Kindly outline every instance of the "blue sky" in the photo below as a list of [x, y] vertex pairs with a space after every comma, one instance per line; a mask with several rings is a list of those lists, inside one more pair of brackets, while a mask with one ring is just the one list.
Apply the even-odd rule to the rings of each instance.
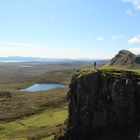
[[60, 58], [110, 58], [114, 56], [119, 50], [123, 49], [127, 49], [137, 54], [140, 54], [140, 27], [139, 29], [140, 21], [140, 0], [74, 0], [0, 0], [0, 56], [11, 56], [15, 55], [22, 56], [32, 56]]

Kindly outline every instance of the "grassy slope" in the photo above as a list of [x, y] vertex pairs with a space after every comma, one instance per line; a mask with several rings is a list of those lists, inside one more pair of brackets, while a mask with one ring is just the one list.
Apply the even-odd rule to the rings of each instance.
[[75, 72], [76, 74], [76, 70], [74, 70], [68, 69], [70, 70], [65, 70], [61, 71], [63, 70], [59, 71], [61, 70], [57, 71], [49, 72], [43, 74], [38, 77], [37, 82], [42, 83], [40, 82], [47, 83], [56, 83], [69, 84], [72, 76]]
[[121, 66], [109, 66], [106, 64], [107, 65], [103, 65], [103, 66], [96, 69], [92, 68], [86, 68], [82, 69], [79, 71], [81, 74], [93, 72], [99, 70], [105, 71], [108, 72], [106, 71], [110, 72], [117, 71], [115, 72], [120, 71], [124, 71], [133, 72], [137, 74], [140, 74], [140, 65], [136, 64], [135, 65], [133, 68], [129, 68], [124, 66], [125, 67]]
[[40, 92], [26, 93], [13, 93], [11, 99], [5, 98], [0, 98], [1, 100], [0, 113], [1, 111], [0, 117], [1, 121], [0, 122], [0, 139], [4, 138], [5, 136], [6, 140], [10, 139], [23, 138], [41, 138], [39, 139], [52, 135], [56, 130], [58, 125], [63, 123], [67, 116], [66, 99], [66, 94], [68, 89], [63, 89], [57, 88], [59, 89], [55, 89], [47, 91]]
[[48, 91], [36, 92], [28, 93], [24, 92], [10, 93], [12, 97], [0, 97], [0, 112], [2, 112], [0, 115], [0, 120], [3, 121], [11, 121], [16, 119], [21, 118], [25, 116], [29, 116], [33, 114], [35, 114], [47, 108], [53, 108], [60, 107], [66, 105], [66, 93], [68, 89], [64, 89], [58, 88], [57, 89], [53, 89]]
[[33, 139], [37, 138], [39, 139], [53, 135], [55, 131], [56, 131], [60, 124], [63, 124], [65, 119], [66, 119], [67, 115], [67, 109], [63, 107], [64, 108], [60, 108], [48, 109], [39, 114], [31, 116], [26, 118], [26, 117], [22, 119], [10, 122], [1, 122], [0, 125], [0, 138], [12, 139], [19, 138], [35, 138]]
[[[54, 76], [53, 72], [48, 73], [50, 74], [45, 73], [51, 69], [61, 69], [65, 66], [61, 65], [62, 68], [59, 68], [58, 63], [56, 66], [52, 66], [55, 64], [47, 64], [48, 67], [41, 63], [42, 64], [32, 64], [34, 68], [25, 68], [21, 69], [19, 64], [0, 64], [2, 65], [0, 71], [0, 84], [0, 92], [5, 91], [10, 93], [12, 97], [10, 98], [4, 97], [0, 97], [0, 121], [1, 119], [0, 126], [0, 139], [4, 139], [1, 137], [6, 137], [6, 139], [17, 138], [43, 137], [50, 134], [55, 132], [56, 128], [56, 125], [58, 125], [58, 122], [62, 124], [67, 115], [67, 110], [63, 107], [66, 106], [66, 94], [68, 89], [61, 89], [59, 88], [47, 91], [27, 93], [28, 92], [19, 92], [18, 89], [29, 86], [35, 82], [39, 79], [43, 77], [44, 78], [49, 77], [50, 81], [52, 78], [53, 80], [57, 79], [57, 82], [61, 82], [61, 78], [65, 70], [61, 72]], [[66, 79], [71, 79], [70, 75], [68, 75], [63, 81]], [[40, 74], [44, 76], [39, 76]], [[40, 82], [42, 82], [41, 79]], [[29, 76], [28, 78], [26, 77]], [[6, 122], [9, 121], [11, 122]]]
[[[50, 140], [52, 136], [56, 130], [59, 126], [59, 124], [63, 124], [63, 123], [67, 116], [66, 101], [66, 94], [68, 89], [61, 89], [59, 88], [47, 91], [27, 93], [28, 92], [20, 92], [17, 90], [23, 88], [38, 82], [45, 82], [62, 83], [69, 84], [71, 77], [75, 72], [78, 69], [92, 66], [92, 62], [88, 63], [89, 62], [62, 63], [42, 63], [34, 62], [32, 63], [0, 63], [0, 92], [6, 91], [10, 93], [12, 97], [8, 98], [9, 97], [0, 97], [0, 139], [4, 139], [9, 140], [9, 139], [18, 140], [35, 139], [35, 138], [39, 139]], [[20, 67], [23, 65], [28, 65], [33, 67]]]
[[134, 73], [140, 74], [140, 66], [138, 64], [137, 66], [131, 69], [125, 68], [127, 67], [114, 66], [105, 66], [101, 67], [102, 70], [106, 70], [106, 71], [110, 70], [114, 70], [121, 71], [119, 70], [129, 71], [136, 72]]

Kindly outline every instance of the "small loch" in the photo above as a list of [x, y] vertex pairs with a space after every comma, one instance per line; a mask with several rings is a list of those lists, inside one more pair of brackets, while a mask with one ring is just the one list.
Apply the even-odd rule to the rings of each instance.
[[21, 91], [32, 92], [39, 91], [43, 91], [55, 88], [65, 88], [69, 86], [61, 84], [56, 84], [48, 83], [50, 84], [46, 83], [41, 84], [43, 83], [39, 84], [35, 84], [31, 86], [24, 89], [19, 90]]

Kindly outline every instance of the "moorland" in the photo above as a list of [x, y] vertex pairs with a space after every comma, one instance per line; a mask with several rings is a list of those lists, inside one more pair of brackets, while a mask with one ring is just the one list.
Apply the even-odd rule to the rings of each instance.
[[[3, 63], [1, 61], [0, 66], [0, 139], [13, 140], [30, 140], [34, 139], [41, 140], [48, 140], [52, 138], [55, 133], [59, 128], [63, 124], [67, 117], [67, 104], [66, 102], [67, 98], [67, 94], [68, 88], [57, 88], [45, 91], [31, 92], [24, 92], [19, 89], [25, 88], [36, 83], [59, 83], [69, 85], [70, 81], [73, 74], [80, 69], [89, 68], [93, 67], [93, 62], [15, 62], [9, 63], [11, 62]], [[99, 61], [99, 66], [106, 62]]]

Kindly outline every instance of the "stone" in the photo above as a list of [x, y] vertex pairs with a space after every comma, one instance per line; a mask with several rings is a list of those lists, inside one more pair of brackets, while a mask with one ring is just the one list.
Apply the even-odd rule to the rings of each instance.
[[80, 73], [73, 76], [70, 86], [70, 89], [68, 93], [69, 107], [69, 115], [67, 127], [64, 132], [63, 136], [59, 137], [59, 136], [55, 137], [55, 140], [138, 140], [139, 131], [140, 111], [140, 94], [139, 75], [132, 72], [123, 71], [117, 72], [96, 71], [91, 73], [83, 74]]

